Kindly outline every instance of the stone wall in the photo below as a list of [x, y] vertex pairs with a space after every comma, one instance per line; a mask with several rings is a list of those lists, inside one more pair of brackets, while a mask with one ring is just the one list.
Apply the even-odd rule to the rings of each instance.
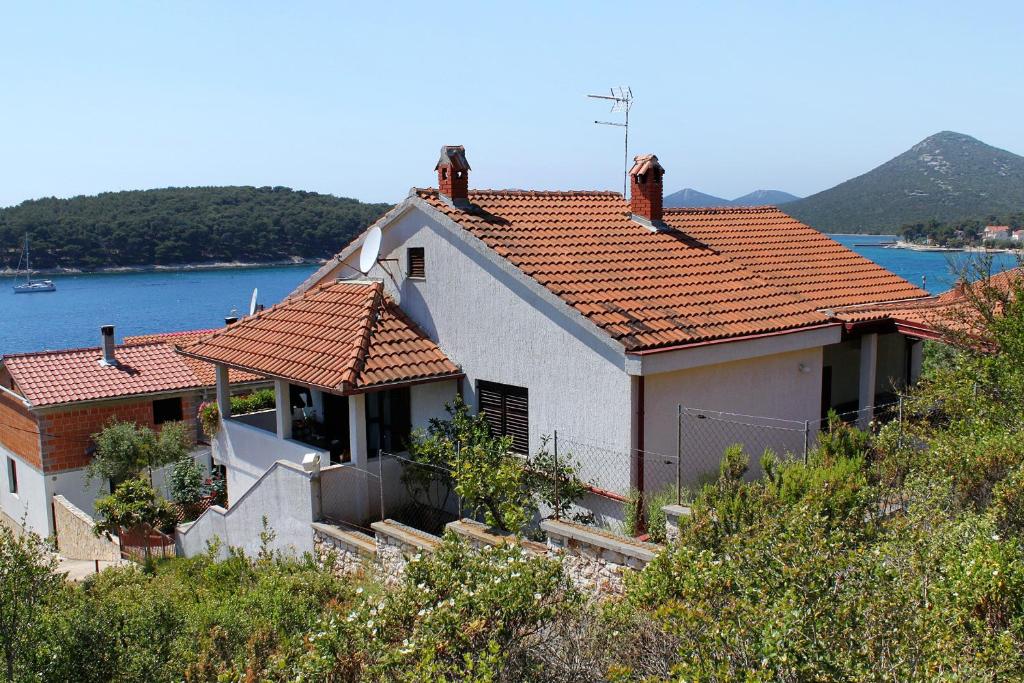
[[399, 583], [404, 575], [405, 567], [409, 560], [426, 552], [433, 552], [440, 544], [442, 539], [391, 520], [378, 521], [370, 525], [375, 533], [376, 557], [376, 566], [385, 584], [390, 586]]
[[484, 524], [468, 519], [460, 519], [447, 524], [445, 528], [465, 541], [472, 547], [479, 550], [486, 546], [495, 547], [510, 543], [521, 546], [526, 552], [536, 555], [543, 555], [547, 553], [547, 548], [545, 544], [520, 538], [510, 533], [491, 528]]
[[564, 570], [574, 583], [583, 590], [602, 596], [624, 594], [624, 577], [627, 571], [639, 571], [664, 548], [660, 545], [648, 543], [567, 521], [549, 519], [541, 522], [541, 528], [547, 533], [549, 554], [561, 558]]
[[313, 548], [314, 556], [322, 566], [328, 566], [336, 575], [345, 576], [360, 573], [373, 564], [377, 554], [375, 539], [360, 533], [345, 530], [333, 525], [322, 523], [313, 523]]
[[53, 501], [54, 525], [58, 552], [63, 556], [70, 559], [87, 560], [117, 561], [121, 560], [120, 545], [116, 536], [109, 540], [104, 536], [97, 537], [93, 532], [94, 519], [60, 495], [54, 495]]

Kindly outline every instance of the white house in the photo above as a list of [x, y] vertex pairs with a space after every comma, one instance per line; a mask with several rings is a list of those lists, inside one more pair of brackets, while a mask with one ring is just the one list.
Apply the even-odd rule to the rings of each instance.
[[[865, 305], [924, 299], [927, 293], [774, 208], [662, 209], [662, 166], [654, 155], [638, 156], [630, 172], [631, 196], [601, 191], [469, 190], [470, 167], [462, 147], [442, 148], [436, 189], [417, 189], [300, 286], [286, 301], [183, 350], [192, 356], [230, 367], [279, 378], [277, 426], [258, 435], [248, 430], [219, 454], [236, 495], [276, 458], [297, 459], [310, 448], [290, 440], [291, 416], [280, 409], [294, 387], [309, 388], [314, 409], [346, 445], [348, 457], [362, 461], [382, 445], [368, 408], [380, 385], [338, 382], [341, 371], [359, 372], [367, 361], [353, 355], [348, 338], [360, 329], [372, 345], [378, 333], [371, 305], [361, 319], [319, 302], [320, 297], [376, 287], [379, 304], [403, 318], [415, 346], [393, 346], [394, 386], [410, 385], [409, 426], [421, 426], [459, 391], [470, 405], [487, 413], [494, 430], [513, 436], [519, 448], [533, 450], [557, 430], [562, 443], [591, 446], [604, 460], [589, 473], [597, 488], [621, 495], [631, 486], [650, 489], [663, 485], [667, 474], [645, 454], [671, 454], [676, 449], [678, 405], [815, 424], [829, 408], [860, 410], [865, 422], [884, 395], [915, 379], [921, 365], [919, 336], [903, 333], [889, 316], [863, 313]], [[365, 240], [379, 230], [381, 247], [368, 272], [358, 267]], [[308, 334], [309, 323], [336, 328], [337, 336]], [[347, 402], [344, 410], [319, 406], [329, 394]], [[420, 375], [411, 371], [422, 352], [431, 360]], [[276, 335], [281, 346], [261, 347], [262, 341]], [[859, 307], [860, 313], [847, 321], [844, 307]]]

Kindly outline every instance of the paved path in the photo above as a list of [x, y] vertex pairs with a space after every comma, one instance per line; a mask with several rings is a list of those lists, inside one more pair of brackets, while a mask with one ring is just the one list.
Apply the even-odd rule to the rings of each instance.
[[[73, 582], [79, 582], [96, 573], [97, 562], [93, 560], [76, 560], [67, 558], [57, 555], [58, 563], [57, 573], [67, 573], [67, 580]], [[113, 561], [106, 561], [100, 560], [98, 566], [100, 571], [109, 567], [126, 565], [131, 563], [125, 560]]]

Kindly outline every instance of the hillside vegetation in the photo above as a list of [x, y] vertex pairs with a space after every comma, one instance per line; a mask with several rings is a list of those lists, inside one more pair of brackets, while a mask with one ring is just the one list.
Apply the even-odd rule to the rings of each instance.
[[324, 258], [332, 255], [390, 207], [384, 204], [366, 204], [353, 199], [276, 187], [231, 186], [158, 189], [154, 190], [115, 192], [64, 199], [51, 198], [27, 201], [13, 207], [0, 209], [0, 268], [16, 268], [25, 233], [30, 235], [33, 268], [95, 268], [232, 261], [265, 262], [295, 258]]
[[900, 155], [864, 174], [806, 198], [786, 204], [785, 212], [824, 232], [896, 233], [901, 225], [932, 222], [953, 222], [968, 219], [984, 220], [991, 215], [1007, 215], [1024, 209], [1024, 157], [993, 147], [967, 135], [946, 131], [927, 138]]

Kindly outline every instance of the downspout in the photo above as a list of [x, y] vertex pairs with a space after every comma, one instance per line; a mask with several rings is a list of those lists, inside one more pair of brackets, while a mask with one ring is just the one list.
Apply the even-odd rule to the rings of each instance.
[[646, 521], [644, 495], [645, 491], [645, 459], [644, 455], [645, 443], [645, 376], [640, 374], [637, 378], [638, 382], [637, 391], [637, 440], [636, 461], [638, 504], [638, 533], [646, 533]]

